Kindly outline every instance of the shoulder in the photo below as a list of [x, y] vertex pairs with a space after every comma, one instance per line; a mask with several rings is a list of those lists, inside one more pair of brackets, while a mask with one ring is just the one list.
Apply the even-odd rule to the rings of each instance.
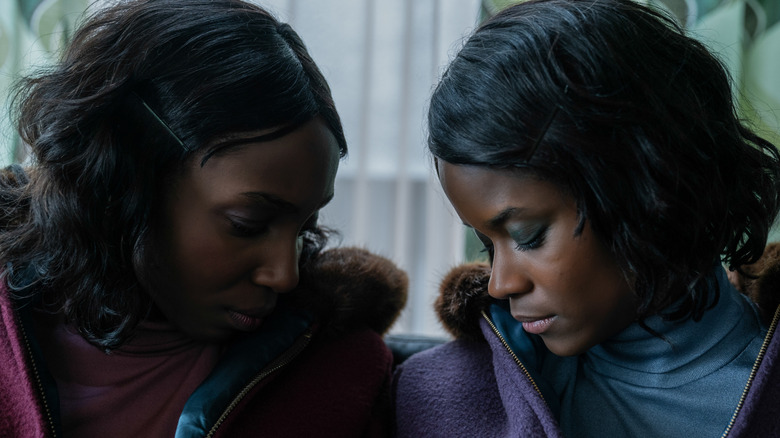
[[501, 401], [493, 367], [491, 350], [488, 343], [468, 340], [457, 340], [416, 354], [398, 366], [394, 374], [393, 393], [396, 424], [398, 436], [461, 436], [473, 433], [478, 435], [492, 429], [493, 423], [502, 425], [505, 410]]
[[[495, 385], [491, 349], [487, 343], [465, 340], [455, 340], [439, 346], [423, 351], [412, 356], [397, 367], [394, 374], [394, 387], [399, 400], [409, 397], [425, 396], [425, 392], [434, 392], [440, 394], [444, 391], [451, 391], [456, 394], [462, 391], [470, 392], [475, 385], [487, 387]], [[458, 381], [457, 385], [451, 384]]]
[[286, 437], [321, 436], [385, 436], [381, 433], [371, 434], [373, 430], [386, 431], [391, 429], [389, 391], [392, 362], [392, 356], [379, 335], [371, 329], [365, 328], [347, 332], [337, 336], [321, 336], [314, 334], [309, 345], [293, 360], [263, 386], [254, 390], [232, 411], [229, 419], [221, 429], [222, 436], [263, 436]]
[[352, 405], [355, 410], [364, 410], [370, 407], [380, 392], [386, 391], [389, 386], [392, 369], [392, 355], [379, 334], [367, 328], [347, 332], [339, 336], [320, 336], [315, 333], [310, 344], [290, 365], [289, 369], [278, 377], [283, 381], [283, 392], [293, 393], [314, 403], [337, 403], [336, 410]]
[[393, 360], [392, 353], [383, 340], [380, 334], [369, 328], [363, 328], [350, 331], [337, 336], [327, 332], [321, 336], [315, 334], [308, 352], [309, 360], [316, 359], [319, 368], [335, 375], [350, 374], [354, 380], [360, 376], [380, 376], [384, 377], [390, 374]]
[[454, 406], [461, 405], [465, 406], [480, 400], [473, 400], [473, 394], [497, 390], [490, 347], [487, 343], [464, 340], [457, 340], [417, 353], [399, 365], [394, 372], [393, 390], [398, 409], [411, 411], [428, 406], [431, 400]]
[[456, 339], [447, 343], [415, 354], [399, 365], [395, 371], [393, 387], [396, 403], [396, 409], [399, 419], [411, 418], [430, 409], [445, 411], [478, 408], [497, 393], [492, 350], [482, 333], [479, 322], [482, 311], [489, 302], [486, 287], [490, 269], [481, 264], [466, 264], [452, 269], [441, 282], [440, 294], [434, 306], [445, 329]]
[[485, 342], [470, 340], [458, 339], [423, 351], [413, 355], [398, 366], [396, 373], [397, 377], [411, 378], [416, 375], [422, 378], [436, 378], [429, 373], [434, 372], [438, 375], [444, 374], [450, 376], [454, 374], [467, 375], [477, 371], [482, 371], [492, 369], [492, 355], [489, 345]]

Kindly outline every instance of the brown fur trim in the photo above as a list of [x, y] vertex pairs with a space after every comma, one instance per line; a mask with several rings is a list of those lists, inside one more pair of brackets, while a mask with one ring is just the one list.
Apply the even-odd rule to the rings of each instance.
[[323, 252], [316, 258], [302, 275], [301, 286], [285, 298], [313, 311], [319, 315], [326, 331], [336, 334], [367, 327], [380, 334], [385, 334], [398, 317], [407, 300], [408, 290], [408, 275], [388, 259], [360, 248], [345, 247], [331, 249]]
[[481, 311], [487, 308], [491, 300], [487, 292], [487, 288], [490, 275], [490, 266], [483, 263], [470, 263], [455, 267], [443, 278], [440, 288], [440, 294], [434, 305], [435, 310], [445, 329], [456, 338], [463, 339], [479, 340], [483, 339], [478, 322], [481, 317]]

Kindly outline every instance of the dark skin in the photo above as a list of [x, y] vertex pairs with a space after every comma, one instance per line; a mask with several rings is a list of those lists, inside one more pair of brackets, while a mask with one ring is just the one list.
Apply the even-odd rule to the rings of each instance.
[[[318, 212], [333, 197], [335, 177], [339, 161], [338, 143], [321, 119], [315, 118], [282, 137], [268, 141], [239, 144], [210, 157], [203, 164], [198, 156], [193, 160], [174, 184], [165, 206], [160, 228], [155, 234], [147, 288], [161, 314], [189, 337], [206, 341], [224, 341], [236, 332], [258, 330], [265, 317], [275, 309], [278, 295], [294, 289], [299, 281], [298, 262], [302, 246], [301, 232], [316, 224]], [[216, 141], [213, 146], [218, 147], [219, 143], [271, 133], [272, 130], [236, 134]]]
[[552, 183], [535, 178], [518, 169], [498, 169], [480, 166], [456, 165], [439, 160], [437, 164], [439, 179], [448, 198], [465, 224], [473, 228], [492, 256], [492, 268], [488, 291], [493, 298], [508, 300], [512, 316], [522, 323], [526, 332], [539, 334], [549, 350], [560, 357], [580, 354], [620, 332], [635, 320], [637, 301], [628, 282], [612, 256], [595, 236], [586, 221], [581, 234], [575, 233], [580, 221], [575, 200]]

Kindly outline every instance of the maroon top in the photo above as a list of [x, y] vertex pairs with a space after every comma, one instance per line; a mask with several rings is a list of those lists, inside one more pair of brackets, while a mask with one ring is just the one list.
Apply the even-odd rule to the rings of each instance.
[[[170, 437], [170, 421], [179, 410], [176, 437], [265, 437], [338, 436], [384, 437], [392, 434], [389, 392], [393, 358], [382, 337], [396, 319], [406, 300], [408, 278], [392, 262], [358, 248], [335, 248], [322, 253], [314, 262], [309, 283], [286, 295], [285, 305], [277, 308], [257, 332], [240, 336], [228, 344], [214, 365], [215, 353], [208, 345], [190, 344], [165, 331], [165, 327], [145, 327], [162, 331], [141, 339], [110, 359], [78, 340], [64, 325], [41, 320], [34, 330], [32, 305], [12, 300], [0, 280], [0, 437], [29, 438], [62, 436], [62, 418], [66, 427], [75, 427], [72, 420], [85, 415], [99, 416], [102, 428], [113, 428], [108, 436], [139, 435], [128, 427], [129, 418], [160, 408], [166, 411], [160, 435]], [[134, 406], [117, 410], [104, 405], [119, 402], [97, 390], [101, 402], [86, 399], [92, 384], [121, 388], [116, 398], [131, 400]], [[59, 348], [75, 348], [87, 356], [74, 358], [60, 352]], [[154, 436], [145, 421], [133, 420], [144, 425], [143, 436]], [[63, 404], [57, 386], [75, 385], [62, 393]], [[147, 368], [135, 376], [135, 366]], [[117, 371], [107, 369], [119, 363]], [[181, 402], [191, 392], [183, 408]], [[137, 357], [139, 347], [144, 358]], [[162, 354], [155, 358], [154, 349]]]
[[219, 358], [221, 349], [219, 345], [197, 342], [185, 336], [167, 323], [142, 322], [130, 342], [109, 354], [90, 344], [71, 326], [64, 324], [54, 315], [35, 312], [35, 332], [49, 370], [56, 382], [59, 392], [62, 430], [66, 436], [86, 437], [91, 436], [116, 436], [117, 429], [125, 436], [173, 436], [182, 410], [188, 398], [211, 371]]

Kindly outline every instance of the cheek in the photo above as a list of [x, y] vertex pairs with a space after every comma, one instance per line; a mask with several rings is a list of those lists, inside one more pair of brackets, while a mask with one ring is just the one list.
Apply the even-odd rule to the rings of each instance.
[[240, 250], [232, 247], [227, 239], [222, 237], [211, 227], [204, 226], [193, 221], [177, 230], [167, 243], [167, 249], [166, 253], [168, 273], [172, 280], [183, 286], [196, 288], [211, 287], [217, 287], [229, 281], [243, 270]]
[[173, 261], [177, 265], [176, 269], [184, 283], [192, 284], [196, 287], [229, 281], [228, 278], [235, 276], [246, 269], [238, 251], [230, 251], [228, 246], [216, 238], [185, 242], [180, 248], [178, 255]]
[[[633, 319], [633, 315], [636, 308], [636, 301], [630, 287], [618, 266], [609, 259], [603, 258], [596, 263], [591, 263], [588, 285], [588, 296], [586, 305], [590, 308], [590, 312], [609, 326], [623, 326]], [[582, 276], [589, 275], [583, 271]]]
[[549, 265], [563, 268], [550, 273], [548, 277], [550, 281], [556, 283], [559, 291], [565, 291], [562, 304], [571, 310], [595, 318], [601, 318], [609, 314], [613, 314], [616, 309], [625, 310], [626, 297], [632, 296], [630, 289], [624, 279], [621, 271], [615, 262], [594, 242], [585, 240], [582, 244], [563, 253], [564, 260], [559, 263]]

